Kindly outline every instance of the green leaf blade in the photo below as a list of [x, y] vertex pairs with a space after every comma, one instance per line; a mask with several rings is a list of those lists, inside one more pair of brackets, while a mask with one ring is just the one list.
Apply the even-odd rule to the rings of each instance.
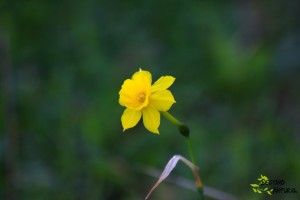
[[255, 187], [259, 187], [259, 185], [257, 184], [250, 184], [250, 186]]

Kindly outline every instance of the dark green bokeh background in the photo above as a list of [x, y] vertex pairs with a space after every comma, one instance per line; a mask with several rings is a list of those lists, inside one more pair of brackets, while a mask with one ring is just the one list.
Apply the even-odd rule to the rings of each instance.
[[[139, 172], [137, 166], [155, 167], [160, 170], [174, 154], [188, 155], [184, 141], [174, 126], [165, 119], [161, 119], [160, 136], [149, 133], [141, 124], [123, 134], [120, 119], [123, 109], [118, 103], [118, 92], [124, 80], [132, 75], [139, 67], [152, 72], [154, 81], [162, 75], [171, 75], [177, 78], [171, 89], [177, 102], [169, 111], [190, 126], [192, 142], [202, 179], [205, 184], [244, 199], [264, 199], [269, 197], [253, 193], [249, 184], [256, 182], [261, 173], [272, 179], [284, 179], [287, 187], [295, 187], [299, 194], [274, 195], [271, 199], [299, 199], [300, 187], [300, 91], [300, 22], [299, 1], [201, 1], [107, 1], [50, 1], [32, 0], [28, 1], [0, 1], [1, 76], [1, 130], [0, 141], [2, 169], [0, 199], [51, 199], [64, 200], [83, 199], [128, 200], [143, 199], [156, 179]], [[196, 199], [198, 194], [168, 183], [163, 183], [154, 193], [152, 199]], [[193, 180], [192, 174], [186, 166], [179, 164], [173, 173]]]

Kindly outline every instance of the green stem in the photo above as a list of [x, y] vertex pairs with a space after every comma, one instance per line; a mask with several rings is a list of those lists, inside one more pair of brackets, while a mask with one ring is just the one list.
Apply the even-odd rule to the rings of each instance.
[[[196, 180], [195, 183], [197, 190], [198, 194], [199, 192], [200, 198], [202, 200], [204, 200], [203, 185], [198, 172], [197, 172], [199, 180]], [[188, 147], [189, 153], [192, 163], [196, 165], [196, 163], [193, 150], [191, 143], [190, 137], [184, 137], [186, 138], [186, 142]]]
[[[178, 128], [180, 133], [185, 137], [185, 138], [189, 153], [192, 163], [196, 165], [195, 159], [192, 147], [191, 142], [189, 135], [189, 130], [188, 126], [187, 126], [183, 123], [178, 120], [173, 116], [170, 113], [166, 112], [161, 112], [161, 114]], [[201, 200], [204, 200], [203, 186], [199, 176], [198, 176], [199, 177], [198, 179], [200, 180], [196, 180], [195, 184]]]
[[165, 111], [161, 111], [161, 114], [172, 123], [178, 128], [182, 125], [184, 124], [182, 123], [169, 113], [170, 112]]
[[191, 160], [193, 164], [197, 163], [195, 161], [195, 159], [193, 151], [191, 144], [190, 138], [188, 137], [186, 137], [186, 141], [188, 148]]
[[173, 116], [169, 113], [165, 111], [166, 112], [161, 112], [162, 115], [172, 123], [179, 129], [179, 131], [183, 136], [187, 138], [188, 136], [189, 138], [189, 130], [188, 126], [187, 126], [178, 120]]

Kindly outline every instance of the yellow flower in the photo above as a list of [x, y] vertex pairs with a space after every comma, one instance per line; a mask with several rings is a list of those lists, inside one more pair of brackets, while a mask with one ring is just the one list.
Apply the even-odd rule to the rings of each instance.
[[141, 69], [133, 75], [131, 79], [125, 80], [119, 93], [119, 103], [126, 108], [121, 118], [122, 125], [124, 131], [135, 126], [143, 115], [143, 121], [145, 128], [154, 133], [159, 134], [158, 128], [160, 124], [160, 115], [159, 111], [168, 111], [175, 101], [173, 96], [171, 92], [167, 89], [172, 85], [175, 80], [175, 78], [171, 76], [163, 76], [160, 78], [152, 85], [152, 77], [150, 72], [141, 70]]

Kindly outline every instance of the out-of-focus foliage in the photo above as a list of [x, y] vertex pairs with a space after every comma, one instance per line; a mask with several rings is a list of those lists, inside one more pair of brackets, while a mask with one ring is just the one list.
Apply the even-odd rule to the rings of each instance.
[[[205, 184], [245, 199], [265, 199], [263, 195], [254, 194], [249, 184], [253, 182], [262, 174], [274, 179], [285, 179], [287, 187], [296, 187], [300, 193], [300, 122], [300, 56], [299, 1], [218, 1], [110, 1], [106, 0], [66, 1], [43, 1], [39, 0], [21, 1], [7, 1], [0, 1], [0, 40], [7, 45], [8, 55], [0, 57], [11, 61], [11, 65], [1, 66], [1, 108], [0, 129], [1, 167], [6, 173], [0, 179], [0, 194], [3, 198], [58, 200], [79, 199], [132, 200], [144, 198], [156, 179], [140, 173], [137, 169], [140, 164], [161, 169], [174, 154], [181, 154], [187, 157], [187, 149], [183, 139], [172, 124], [162, 118], [159, 136], [147, 132], [141, 125], [123, 133], [120, 120], [123, 109], [118, 103], [118, 92], [123, 81], [140, 67], [153, 73], [155, 79], [163, 75], [171, 75], [177, 78], [171, 89], [177, 102], [169, 111], [190, 126], [192, 140], [201, 177]], [[164, 183], [153, 194], [152, 199], [196, 199], [196, 193]], [[192, 175], [188, 169], [179, 165], [175, 173], [192, 179]], [[273, 196], [280, 199], [300, 199], [294, 194]], [[12, 174], [17, 174], [14, 185], [11, 180]], [[12, 130], [15, 137], [10, 137]]]

